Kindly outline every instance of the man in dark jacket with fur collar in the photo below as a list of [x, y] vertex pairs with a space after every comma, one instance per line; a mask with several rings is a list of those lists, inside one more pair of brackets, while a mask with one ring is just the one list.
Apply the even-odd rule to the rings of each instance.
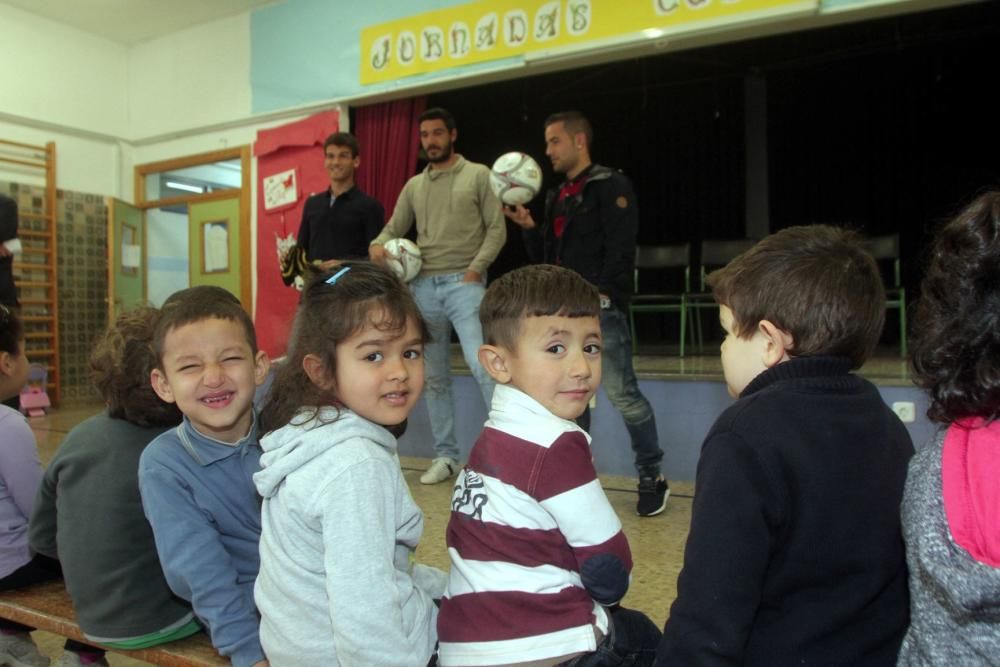
[[[660, 470], [663, 453], [659, 445], [654, 415], [648, 401], [639, 390], [632, 363], [630, 331], [626, 314], [631, 294], [638, 222], [638, 209], [630, 181], [620, 172], [592, 162], [590, 155], [592, 131], [589, 121], [580, 112], [569, 111], [551, 115], [545, 122], [546, 152], [556, 172], [565, 175], [567, 180], [547, 194], [544, 225], [539, 229], [529, 211], [522, 206], [504, 209], [507, 217], [523, 228], [528, 252], [533, 261], [557, 264], [575, 271], [597, 287], [601, 295], [602, 361], [603, 386], [609, 398], [622, 415], [631, 438], [639, 480], [637, 514], [650, 517], [663, 511], [670, 492]], [[584, 430], [589, 430], [589, 411], [576, 420]]]

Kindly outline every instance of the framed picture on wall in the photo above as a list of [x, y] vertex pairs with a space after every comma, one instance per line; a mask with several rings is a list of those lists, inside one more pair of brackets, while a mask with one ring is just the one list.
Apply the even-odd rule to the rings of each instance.
[[262, 178], [262, 189], [264, 200], [264, 210], [270, 213], [294, 207], [299, 199], [299, 194], [297, 169], [293, 168]]
[[217, 273], [225, 273], [229, 271], [229, 219], [224, 219], [201, 222], [202, 257], [202, 270], [204, 274]]

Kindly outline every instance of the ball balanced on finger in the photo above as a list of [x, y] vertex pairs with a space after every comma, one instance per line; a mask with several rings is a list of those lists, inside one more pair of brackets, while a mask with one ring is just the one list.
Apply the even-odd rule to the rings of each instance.
[[387, 265], [403, 282], [409, 282], [419, 274], [422, 264], [422, 258], [420, 248], [412, 241], [405, 238], [395, 238], [385, 242], [384, 247], [387, 257]]
[[493, 190], [502, 203], [511, 206], [528, 204], [540, 191], [542, 183], [542, 174], [539, 165], [531, 156], [521, 152], [514, 151], [503, 154], [493, 164], [490, 175], [490, 183]]

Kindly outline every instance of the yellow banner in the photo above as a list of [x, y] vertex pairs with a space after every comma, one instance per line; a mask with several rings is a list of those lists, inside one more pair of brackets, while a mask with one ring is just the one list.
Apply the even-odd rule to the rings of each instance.
[[365, 28], [361, 36], [361, 83], [366, 85], [466, 65], [542, 52], [586, 47], [589, 43], [665, 36], [816, 10], [820, 0], [483, 0], [465, 5], [434, 11]]

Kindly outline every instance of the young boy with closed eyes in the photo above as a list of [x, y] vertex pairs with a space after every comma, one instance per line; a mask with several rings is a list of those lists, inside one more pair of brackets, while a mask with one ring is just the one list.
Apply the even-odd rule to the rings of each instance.
[[259, 617], [253, 600], [253, 589], [260, 565], [261, 501], [251, 478], [259, 469], [261, 452], [253, 403], [256, 388], [264, 382], [270, 366], [266, 354], [258, 350], [252, 321], [234, 296], [218, 287], [198, 286], [174, 294], [165, 303], [153, 338], [157, 364], [151, 374], [152, 387], [162, 400], [176, 404], [184, 416], [182, 424], [158, 436], [144, 451], [139, 461], [139, 481], [144, 510], [154, 532], [157, 549], [169, 587], [180, 597], [190, 601], [196, 615], [206, 627], [216, 649], [237, 667], [267, 665], [259, 638]]

